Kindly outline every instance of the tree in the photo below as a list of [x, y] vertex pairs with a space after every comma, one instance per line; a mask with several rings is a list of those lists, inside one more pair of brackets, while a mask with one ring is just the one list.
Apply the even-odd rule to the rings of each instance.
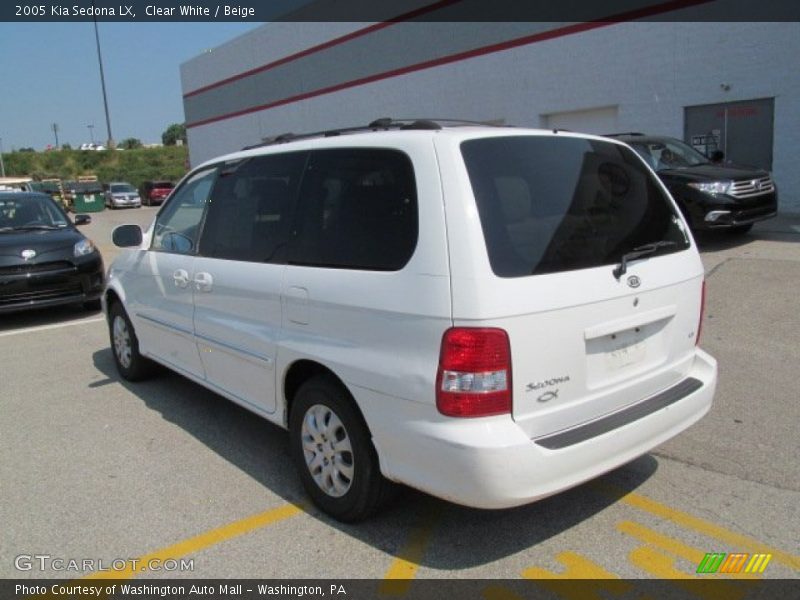
[[35, 149], [31, 147], [22, 147], [17, 151], [22, 152], [35, 152]]
[[61, 145], [61, 150], [72, 150], [72, 148], [70, 144], [69, 143], [65, 143]]
[[166, 130], [162, 134], [162, 143], [166, 146], [171, 146], [175, 145], [179, 139], [184, 145], [187, 140], [186, 133], [186, 129], [184, 124], [175, 123], [168, 126]]
[[120, 142], [119, 147], [128, 150], [132, 149], [141, 148], [142, 144], [141, 140], [132, 137], [123, 140]]

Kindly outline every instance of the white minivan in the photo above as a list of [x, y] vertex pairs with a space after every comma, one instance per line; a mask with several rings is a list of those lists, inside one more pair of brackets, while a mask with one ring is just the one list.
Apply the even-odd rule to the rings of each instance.
[[380, 120], [367, 126], [278, 139], [201, 164], [181, 181], [145, 233], [136, 225], [118, 226], [112, 238], [124, 250], [110, 268], [104, 303], [116, 365], [125, 380], [141, 379], [156, 361], [289, 430], [291, 452], [306, 491], [324, 512], [348, 522], [373, 514], [396, 481], [468, 507], [499, 508], [520, 505], [562, 491], [637, 458], [697, 422], [710, 408], [718, 374], [715, 360], [698, 348], [704, 300], [704, 269], [688, 227], [665, 187], [639, 155], [619, 141], [575, 133], [436, 122]]

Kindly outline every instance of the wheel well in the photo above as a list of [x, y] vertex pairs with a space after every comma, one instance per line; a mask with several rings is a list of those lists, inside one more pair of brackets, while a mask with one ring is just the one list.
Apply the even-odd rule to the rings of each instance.
[[121, 302], [121, 300], [118, 295], [113, 289], [109, 289], [106, 293], [106, 299], [107, 315], [111, 316], [110, 315], [111, 311], [111, 307], [116, 303]]
[[333, 383], [341, 387], [351, 398], [354, 406], [364, 422], [363, 414], [344, 383], [334, 372], [319, 363], [309, 360], [299, 360], [291, 365], [286, 374], [284, 380], [283, 394], [285, 399], [286, 407], [284, 413], [284, 425], [288, 426], [293, 401], [297, 392], [301, 385], [310, 379], [317, 376], [324, 377]]

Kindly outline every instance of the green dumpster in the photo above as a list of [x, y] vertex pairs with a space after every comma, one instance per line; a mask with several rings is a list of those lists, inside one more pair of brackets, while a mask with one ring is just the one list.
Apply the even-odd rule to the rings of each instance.
[[44, 179], [43, 181], [32, 183], [32, 189], [49, 195], [59, 204], [66, 209], [68, 209], [63, 185], [60, 179]]
[[72, 204], [71, 208], [74, 213], [101, 212], [105, 207], [102, 185], [97, 182], [76, 182], [72, 190]]

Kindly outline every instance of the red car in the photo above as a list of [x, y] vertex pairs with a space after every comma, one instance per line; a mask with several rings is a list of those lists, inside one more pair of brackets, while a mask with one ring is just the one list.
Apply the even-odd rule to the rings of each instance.
[[160, 205], [171, 192], [175, 185], [174, 183], [167, 181], [145, 181], [142, 186], [140, 195], [144, 204], [149, 206], [156, 205]]

